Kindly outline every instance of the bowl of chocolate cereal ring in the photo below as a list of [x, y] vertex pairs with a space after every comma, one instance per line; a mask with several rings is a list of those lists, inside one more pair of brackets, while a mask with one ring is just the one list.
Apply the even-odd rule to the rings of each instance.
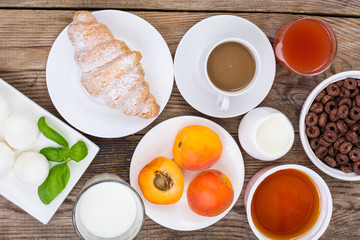
[[303, 148], [311, 161], [321, 170], [325, 173], [335, 178], [343, 180], [352, 181], [360, 180], [360, 71], [346, 71], [334, 75], [328, 78], [315, 87], [308, 96], [303, 105], [300, 116], [299, 123], [300, 136]]

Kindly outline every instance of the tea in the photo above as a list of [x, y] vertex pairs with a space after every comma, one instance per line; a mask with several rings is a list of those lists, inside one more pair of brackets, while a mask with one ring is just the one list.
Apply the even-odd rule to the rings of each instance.
[[230, 41], [221, 44], [215, 47], [210, 54], [208, 58], [207, 65], [207, 72], [210, 80], [215, 86], [221, 90], [229, 92], [235, 92], [244, 88], [251, 82], [255, 75], [256, 65], [254, 57], [250, 50], [247, 47], [240, 43], [232, 41]]
[[260, 183], [255, 192], [251, 204], [251, 216], [255, 226], [262, 234], [271, 239], [290, 239], [301, 236], [310, 230], [314, 226], [318, 219], [321, 207], [319, 190], [311, 178], [307, 174], [295, 169], [284, 169], [276, 172], [268, 176]]
[[326, 69], [331, 63], [335, 55], [336, 49], [336, 39], [335, 35], [330, 28], [323, 22], [317, 19], [309, 18], [305, 18], [296, 21], [290, 24], [285, 25], [278, 33], [275, 40], [275, 52], [280, 62], [284, 65], [284, 62], [290, 68], [296, 72], [304, 74], [314, 74], [319, 73]]

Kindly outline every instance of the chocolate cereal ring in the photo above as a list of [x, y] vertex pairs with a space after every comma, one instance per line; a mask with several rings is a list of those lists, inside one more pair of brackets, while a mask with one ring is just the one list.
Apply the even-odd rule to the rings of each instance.
[[325, 110], [325, 112], [329, 114], [333, 109], [337, 108], [337, 105], [335, 101], [331, 100], [327, 102], [326, 103], [324, 108]]
[[360, 95], [359, 95], [355, 97], [355, 102], [358, 107], [360, 107]]
[[352, 127], [351, 125], [351, 130], [355, 132], [359, 130], [360, 128], [360, 124], [359, 123], [355, 123]]
[[326, 112], [322, 112], [319, 117], [318, 124], [320, 127], [325, 127], [326, 123], [327, 125], [328, 114]]
[[351, 94], [349, 89], [345, 88], [346, 87], [341, 87], [341, 91], [340, 96], [342, 98], [349, 98]]
[[315, 138], [319, 136], [320, 134], [320, 130], [318, 126], [310, 126], [312, 127], [307, 127], [306, 130], [306, 135], [310, 138]]
[[344, 119], [348, 116], [349, 112], [349, 107], [346, 105], [343, 105], [339, 106], [338, 110], [338, 114], [339, 118]]
[[328, 155], [333, 158], [335, 157], [337, 153], [333, 146], [330, 146], [328, 149]]
[[325, 141], [332, 143], [336, 141], [338, 138], [338, 136], [336, 132], [332, 131], [325, 131], [323, 135], [321, 136], [323, 137]]
[[336, 123], [337, 129], [339, 130], [340, 134], [345, 134], [348, 130], [348, 126], [345, 122], [344, 120], [338, 120]]
[[348, 156], [344, 154], [338, 153], [335, 157], [336, 162], [340, 165], [344, 165], [348, 164], [349, 160], [349, 157]]
[[340, 165], [340, 170], [341, 170], [345, 173], [352, 173], [353, 171], [353, 166], [351, 165]]
[[312, 112], [316, 112], [314, 113], [318, 114], [322, 113], [324, 109], [324, 105], [323, 104], [319, 102], [317, 102], [313, 103], [310, 107], [310, 111]]
[[351, 151], [352, 147], [352, 143], [350, 142], [345, 142], [341, 144], [339, 148], [340, 153], [345, 154], [347, 154]]
[[354, 106], [356, 107], [352, 107], [350, 110], [350, 114], [349, 112], [351, 118], [355, 120], [360, 120], [360, 107]]
[[[338, 106], [345, 105], [347, 105], [350, 109], [352, 106], [352, 102], [350, 98], [343, 98], [339, 100], [338, 105]], [[359, 100], [360, 102], [360, 99]]]
[[355, 162], [353, 166], [353, 170], [356, 174], [360, 174], [360, 162]]
[[340, 95], [341, 91], [339, 86], [336, 84], [333, 83], [329, 85], [328, 86], [326, 89], [327, 93], [331, 96], [335, 97]]
[[326, 95], [326, 91], [324, 90], [323, 90], [316, 96], [315, 100], [316, 102], [320, 102], [325, 95]]
[[353, 124], [357, 123], [357, 120], [352, 119], [349, 115], [346, 119], [345, 117], [345, 122], [350, 126], [355, 125]]
[[349, 131], [345, 134], [345, 138], [350, 142], [354, 144], [356, 144], [358, 142], [358, 138], [357, 134], [353, 131]]
[[[329, 101], [334, 99], [334, 97], [329, 95], [325, 95], [321, 100], [322, 103], [325, 104]], [[349, 94], [350, 96], [350, 91]]]
[[336, 167], [338, 165], [334, 158], [330, 156], [326, 156], [324, 159], [324, 162], [331, 167]]
[[319, 140], [319, 138], [314, 138], [310, 140], [310, 145], [313, 150], [317, 149], [320, 145]]
[[338, 114], [338, 110], [337, 108], [332, 110], [331, 111], [329, 114], [329, 120], [333, 122], [336, 122], [339, 118]]
[[315, 155], [320, 159], [322, 159], [326, 156], [328, 152], [328, 148], [324, 147], [325, 146], [321, 146], [315, 150]]
[[358, 84], [356, 79], [352, 78], [348, 78], [344, 80], [343, 86], [347, 89], [352, 90], [356, 88], [357, 88], [357, 86]]
[[343, 86], [343, 80], [341, 81], [339, 81], [334, 84], [338, 85], [339, 87]]
[[306, 115], [305, 120], [306, 127], [307, 126], [311, 127], [317, 125], [318, 123], [318, 119], [319, 119], [316, 113], [312, 112], [310, 112]]
[[349, 153], [349, 155], [348, 153], [350, 159], [354, 162], [359, 162], [360, 160], [360, 149], [356, 147], [354, 147]]
[[329, 147], [333, 144], [332, 143], [325, 140], [324, 137], [325, 136], [320, 136], [319, 139], [319, 144], [322, 146], [327, 147]]
[[326, 124], [324, 130], [325, 128], [325, 132], [329, 131], [333, 132], [338, 133], [339, 131], [337, 127], [336, 123], [332, 122], [330, 122]]
[[350, 90], [350, 98], [354, 98], [359, 94], [359, 90], [356, 86], [356, 88], [352, 90]]
[[356, 104], [356, 99], [354, 97], [352, 100], [352, 106], [354, 107], [358, 106]]
[[355, 123], [351, 128], [351, 130], [355, 132], [359, 137], [360, 134], [360, 124], [359, 123]]
[[333, 147], [334, 145], [335, 150], [339, 150], [340, 149], [340, 145], [346, 141], [347, 140], [343, 137], [339, 138], [335, 141]]

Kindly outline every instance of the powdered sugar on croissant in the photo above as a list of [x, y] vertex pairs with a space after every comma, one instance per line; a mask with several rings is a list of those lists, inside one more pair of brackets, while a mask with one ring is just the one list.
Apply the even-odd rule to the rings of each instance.
[[74, 14], [72, 23], [68, 29], [68, 36], [70, 40], [75, 48], [75, 53], [74, 58], [81, 70], [81, 82], [83, 86], [90, 95], [94, 97], [102, 97], [110, 108], [120, 109], [124, 114], [131, 116], [138, 116], [145, 119], [152, 118], [158, 115], [160, 108], [154, 97], [150, 92], [148, 83], [144, 79], [145, 73], [141, 65], [140, 61], [142, 57], [141, 53], [137, 51], [131, 51], [126, 44], [122, 41], [115, 39], [106, 25], [97, 22], [96, 18], [91, 13], [84, 11], [79, 11]]

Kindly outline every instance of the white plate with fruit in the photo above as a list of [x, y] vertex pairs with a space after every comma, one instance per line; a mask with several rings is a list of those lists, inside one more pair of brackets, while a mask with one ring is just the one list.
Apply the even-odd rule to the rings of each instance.
[[[187, 231], [200, 229], [211, 225], [223, 218], [234, 206], [241, 192], [244, 180], [244, 165], [242, 156], [238, 145], [229, 133], [219, 125], [209, 120], [200, 117], [190, 116], [181, 116], [164, 121], [153, 128], [142, 138], [134, 152], [130, 168], [130, 184], [141, 196], [145, 205], [146, 213], [152, 220], [165, 227], [176, 230]], [[208, 201], [212, 197], [216, 197], [219, 204], [212, 204]], [[202, 199], [203, 194], [207, 194], [207, 199]], [[194, 153], [197, 157], [189, 158]]]

